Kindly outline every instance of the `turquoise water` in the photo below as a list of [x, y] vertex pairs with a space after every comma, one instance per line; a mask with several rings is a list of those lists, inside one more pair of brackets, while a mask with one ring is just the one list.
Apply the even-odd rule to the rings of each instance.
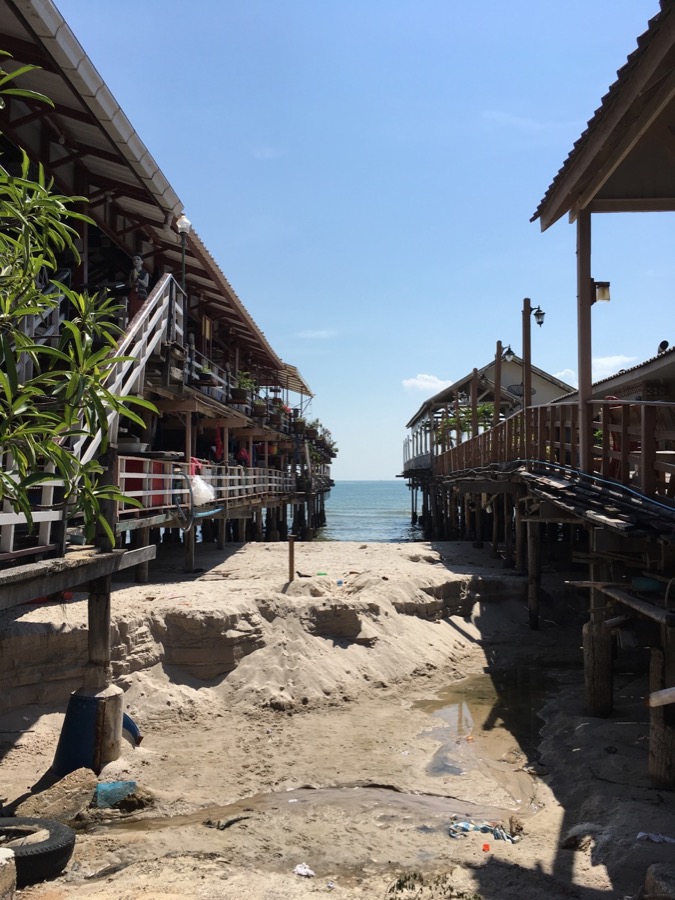
[[400, 479], [388, 481], [336, 481], [326, 502], [326, 514], [327, 524], [317, 535], [318, 540], [380, 542], [409, 542], [423, 539], [421, 529], [411, 525], [411, 496], [405, 481]]

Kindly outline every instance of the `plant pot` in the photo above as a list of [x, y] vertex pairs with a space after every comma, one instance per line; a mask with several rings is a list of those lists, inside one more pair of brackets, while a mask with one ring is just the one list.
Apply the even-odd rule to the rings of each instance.
[[313, 440], [318, 437], [318, 430], [312, 427], [308, 427], [305, 429], [305, 433], [308, 439]]
[[248, 400], [248, 390], [243, 388], [230, 388], [230, 402], [235, 403], [246, 403]]
[[272, 413], [269, 417], [268, 423], [272, 426], [281, 427], [281, 415], [278, 413]]
[[305, 430], [305, 422], [295, 421], [293, 423], [293, 432], [296, 434], [304, 434]]
[[255, 417], [265, 417], [267, 414], [267, 408], [266, 404], [262, 403], [254, 403], [252, 406], [252, 415]]

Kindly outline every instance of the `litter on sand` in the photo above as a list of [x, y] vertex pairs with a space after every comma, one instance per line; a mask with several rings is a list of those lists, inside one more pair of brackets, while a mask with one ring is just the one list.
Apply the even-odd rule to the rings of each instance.
[[521, 840], [520, 835], [512, 835], [500, 825], [491, 825], [487, 823], [473, 823], [466, 821], [452, 822], [449, 828], [449, 834], [451, 838], [456, 839], [466, 837], [468, 832], [474, 831], [484, 834], [491, 834], [495, 840], [503, 840], [512, 843], [516, 843]]
[[305, 863], [301, 863], [296, 866], [294, 870], [294, 874], [305, 877], [315, 877], [314, 871]]
[[665, 835], [657, 833], [653, 833], [639, 832], [637, 835], [637, 840], [642, 841], [650, 841], [658, 843], [670, 843], [675, 844], [675, 838]]

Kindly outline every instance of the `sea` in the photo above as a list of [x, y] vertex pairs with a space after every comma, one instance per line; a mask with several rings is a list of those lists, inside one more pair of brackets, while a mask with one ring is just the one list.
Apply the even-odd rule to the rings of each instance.
[[399, 479], [374, 481], [336, 481], [326, 502], [326, 524], [316, 535], [316, 540], [339, 541], [388, 542], [407, 542], [424, 540], [421, 528], [411, 523], [411, 501], [410, 492], [405, 481]]

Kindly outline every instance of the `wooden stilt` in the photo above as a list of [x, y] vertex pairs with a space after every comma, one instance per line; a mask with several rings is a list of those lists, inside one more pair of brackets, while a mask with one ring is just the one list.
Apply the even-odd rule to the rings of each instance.
[[484, 544], [482, 537], [483, 514], [482, 507], [482, 498], [480, 494], [473, 494], [474, 520], [474, 535], [473, 548], [482, 548]]
[[528, 579], [527, 588], [529, 625], [532, 630], [539, 630], [539, 608], [540, 576], [540, 523], [532, 521], [527, 521], [527, 567]]
[[[650, 779], [655, 787], [670, 789], [675, 788], [675, 705], [671, 703], [667, 705], [650, 707], [650, 726], [648, 770]], [[666, 654], [662, 648], [652, 648], [650, 663], [650, 681], [649, 688], [651, 693], [674, 687], [673, 683], [667, 684], [668, 677], [667, 652], [673, 653], [673, 634], [666, 634]], [[662, 633], [675, 631], [663, 627]]]
[[[136, 547], [144, 547], [148, 545], [150, 541], [150, 527], [143, 527], [135, 531], [136, 539], [134, 543]], [[149, 579], [149, 562], [145, 561], [135, 567], [135, 579], [137, 583], [147, 583]]]
[[500, 509], [501, 505], [499, 496], [495, 495], [492, 500], [491, 504], [492, 510], [492, 541], [491, 558], [499, 558], [500, 554], [499, 549], [500, 513]]
[[513, 545], [513, 505], [511, 495], [506, 492], [503, 496], [504, 520], [503, 524], [504, 530], [504, 568], [514, 568]]
[[[186, 572], [193, 572], [195, 568], [195, 529], [194, 525], [186, 532], [184, 532], [184, 567]], [[185, 456], [188, 466], [187, 474], [189, 478], [191, 473], [190, 468], [190, 462], [193, 455], [193, 442], [192, 413], [187, 413], [186, 418], [185, 449]]]
[[[591, 587], [590, 598], [590, 621], [582, 627], [585, 683], [587, 702], [591, 716], [606, 717], [612, 713], [613, 704], [612, 632], [604, 624], [606, 617], [606, 597], [599, 591]], [[608, 579], [607, 565], [596, 559], [592, 552], [589, 567], [589, 580], [596, 583]], [[595, 552], [595, 528], [589, 534], [591, 550]]]
[[516, 501], [515, 514], [515, 557], [516, 569], [519, 574], [524, 574], [526, 570], [526, 548], [525, 525], [522, 520], [521, 505]]

